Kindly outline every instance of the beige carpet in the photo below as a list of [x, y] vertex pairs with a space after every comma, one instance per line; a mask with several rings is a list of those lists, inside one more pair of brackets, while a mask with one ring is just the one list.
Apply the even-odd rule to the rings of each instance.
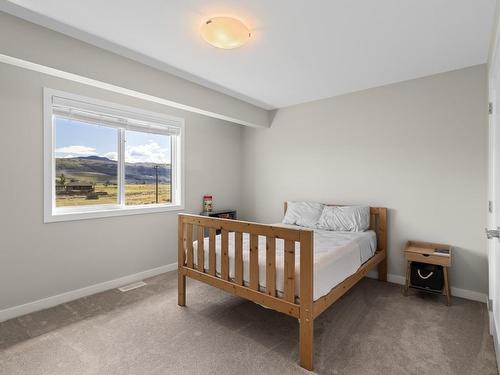
[[[296, 320], [188, 279], [187, 308], [178, 307], [176, 303], [176, 274], [170, 273], [147, 280], [149, 286], [124, 293], [113, 290], [82, 299], [0, 324], [0, 374], [49, 374], [54, 375], [97, 374], [310, 374], [298, 366], [298, 325]], [[365, 279], [315, 321], [315, 372], [322, 374], [467, 374], [497, 374], [492, 339], [489, 335], [486, 305], [454, 297], [452, 307], [446, 307], [439, 296], [413, 294], [409, 297], [402, 297], [399, 286]]]

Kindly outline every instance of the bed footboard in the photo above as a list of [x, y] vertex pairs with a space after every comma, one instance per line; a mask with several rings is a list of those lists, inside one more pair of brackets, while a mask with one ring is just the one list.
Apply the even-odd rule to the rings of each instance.
[[[300, 363], [303, 368], [312, 369], [313, 351], [313, 230], [297, 229], [240, 221], [185, 214], [180, 214], [178, 220], [178, 305], [186, 306], [186, 277], [192, 278], [299, 319], [300, 325]], [[283, 294], [278, 295], [276, 288], [276, 239], [284, 239], [284, 287]], [[266, 240], [265, 264], [266, 282], [265, 288], [259, 284], [259, 259], [258, 236], [264, 236]], [[297, 302], [295, 287], [296, 278], [295, 242], [300, 242], [300, 297]], [[234, 276], [229, 274], [229, 232], [234, 232], [235, 243], [234, 266]], [[249, 252], [249, 283], [243, 281], [243, 251]], [[220, 272], [216, 272], [216, 235], [219, 231], [221, 236], [220, 263]], [[205, 266], [204, 237], [208, 232], [208, 270]], [[243, 249], [243, 233], [249, 234], [249, 249]], [[196, 260], [194, 260], [193, 240], [197, 240]]]

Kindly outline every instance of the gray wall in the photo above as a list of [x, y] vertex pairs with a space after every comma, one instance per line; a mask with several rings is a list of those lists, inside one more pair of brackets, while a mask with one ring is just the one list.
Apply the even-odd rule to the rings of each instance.
[[185, 118], [186, 128], [186, 211], [199, 213], [203, 194], [213, 193], [217, 207], [239, 208], [241, 184], [241, 126], [110, 93], [0, 63], [0, 125], [2, 129], [0, 140], [1, 179], [0, 214], [0, 310], [25, 303], [176, 262], [177, 258], [177, 216], [175, 212], [137, 215], [47, 224], [43, 224], [43, 159], [42, 88], [47, 87]]
[[489, 68], [492, 65], [496, 46], [497, 44], [497, 31], [499, 23], [500, 15], [500, 0], [495, 0], [496, 5], [493, 26], [489, 48], [488, 64]]
[[487, 190], [487, 92], [486, 67], [484, 65], [281, 109], [276, 114], [270, 129], [243, 129], [243, 217], [268, 223], [281, 220], [284, 200], [306, 200], [345, 204], [362, 204], [389, 207], [389, 273], [399, 275], [404, 274], [403, 245], [407, 239], [417, 239], [448, 243], [456, 247], [454, 255], [451, 279], [453, 287], [487, 293], [487, 246], [485, 238]]

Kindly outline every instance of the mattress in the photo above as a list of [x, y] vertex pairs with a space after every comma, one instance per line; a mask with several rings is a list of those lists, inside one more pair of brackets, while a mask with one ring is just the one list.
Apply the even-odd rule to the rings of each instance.
[[[315, 229], [314, 234], [314, 291], [313, 295], [314, 301], [327, 294], [334, 287], [356, 272], [360, 266], [374, 255], [376, 248], [376, 236], [375, 231], [353, 232], [330, 231]], [[282, 294], [284, 290], [284, 240], [276, 239], [276, 288], [278, 293]], [[259, 254], [259, 284], [262, 290], [265, 290], [266, 280], [266, 236], [259, 236], [258, 242]], [[249, 256], [249, 234], [243, 233], [243, 280], [248, 286], [250, 273]], [[235, 242], [234, 233], [230, 232], [228, 236], [229, 270], [229, 276], [232, 280], [235, 276], [234, 260], [235, 256]], [[300, 291], [300, 243], [296, 242], [295, 261], [296, 265], [295, 292], [298, 298]], [[216, 235], [216, 273], [220, 276], [221, 268], [221, 235]], [[208, 254], [209, 244], [209, 238], [204, 238], [204, 267], [208, 272], [209, 264]], [[197, 241], [194, 241], [193, 246], [194, 254], [193, 259], [195, 266], [197, 259]], [[292, 225], [274, 224], [287, 227], [299, 229], [302, 228]]]

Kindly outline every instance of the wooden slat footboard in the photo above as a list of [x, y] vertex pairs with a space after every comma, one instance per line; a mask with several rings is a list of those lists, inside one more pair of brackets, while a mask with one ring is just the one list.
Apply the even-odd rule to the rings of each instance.
[[[217, 287], [265, 306], [300, 319], [300, 306], [295, 300], [295, 242], [300, 242], [304, 253], [309, 252], [312, 260], [312, 241], [313, 231], [305, 229], [297, 229], [217, 218], [194, 215], [179, 214], [179, 247], [178, 252], [179, 266], [179, 305], [185, 306], [185, 276], [190, 277]], [[278, 296], [276, 292], [276, 273], [275, 243], [276, 239], [285, 239], [285, 270], [283, 283], [285, 287], [285, 292], [283, 297]], [[259, 285], [259, 262], [258, 235], [266, 237], [266, 288]], [[309, 265], [301, 266], [300, 273], [306, 277], [311, 274], [310, 285], [304, 284], [305, 294], [300, 294], [300, 302], [310, 299], [312, 304], [312, 261]], [[234, 277], [229, 277], [230, 262], [228, 238], [230, 232], [234, 232], [235, 240]], [[250, 272], [248, 286], [243, 281], [243, 251], [249, 251]], [[221, 230], [221, 239], [220, 274], [216, 274], [216, 243], [215, 234], [217, 230]], [[208, 227], [209, 238], [208, 261], [208, 270], [204, 266], [205, 262], [204, 255], [203, 234]], [[196, 266], [193, 261], [193, 230], [197, 233], [198, 245]], [[248, 233], [250, 238], [249, 249], [243, 249], [243, 233]]]
[[[190, 277], [246, 299], [299, 319], [300, 327], [300, 365], [311, 371], [313, 367], [313, 322], [316, 317], [345, 293], [370, 270], [376, 266], [379, 266], [379, 279], [385, 281], [387, 272], [386, 247], [386, 208], [371, 208], [371, 229], [376, 230], [378, 243], [376, 255], [367, 262], [353, 275], [331, 290], [329, 294], [315, 301], [313, 299], [314, 231], [307, 229], [300, 229], [187, 214], [180, 214], [178, 220], [178, 304], [184, 307], [186, 303], [186, 277]], [[276, 239], [284, 239], [284, 252], [283, 293], [277, 294]], [[295, 247], [296, 242], [300, 243], [299, 283], [300, 287], [299, 298], [296, 298], [295, 283], [296, 276]], [[264, 255], [266, 281], [265, 286], [259, 284], [259, 257]], [[216, 264], [216, 231], [221, 232], [220, 267]], [[249, 259], [249, 273], [248, 284], [243, 277], [243, 257]], [[258, 245], [258, 236], [266, 236], [266, 251], [259, 254]], [[229, 257], [229, 235], [234, 231], [234, 258]], [[205, 260], [204, 245], [204, 234], [208, 232], [208, 260]], [[243, 248], [243, 234], [249, 234], [249, 244], [248, 249]], [[193, 239], [198, 241], [196, 259], [194, 258]], [[229, 273], [234, 268], [234, 276]], [[230, 261], [235, 262], [231, 269]]]

